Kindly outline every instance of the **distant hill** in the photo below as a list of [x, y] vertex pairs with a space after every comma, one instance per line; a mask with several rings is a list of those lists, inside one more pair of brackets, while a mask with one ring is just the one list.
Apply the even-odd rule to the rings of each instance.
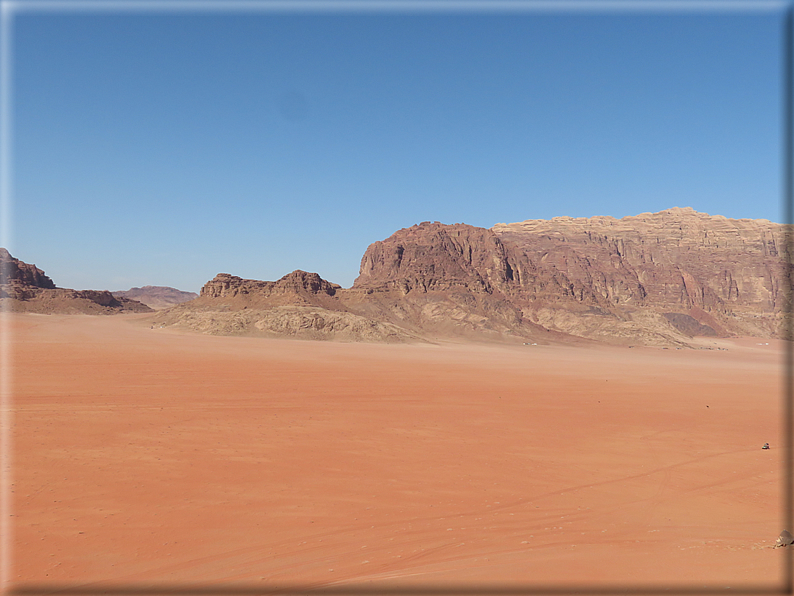
[[112, 294], [118, 298], [125, 298], [138, 301], [156, 310], [163, 309], [192, 300], [198, 297], [197, 293], [183, 291], [170, 287], [146, 285], [140, 288], [135, 286], [129, 290], [123, 291], [113, 291]]
[[151, 312], [150, 308], [136, 301], [123, 298], [115, 298], [109, 291], [85, 290], [76, 290], [56, 287], [53, 281], [34, 265], [25, 263], [15, 258], [4, 248], [0, 248], [0, 305], [18, 312], [30, 312], [46, 314], [111, 314], [135, 312]]

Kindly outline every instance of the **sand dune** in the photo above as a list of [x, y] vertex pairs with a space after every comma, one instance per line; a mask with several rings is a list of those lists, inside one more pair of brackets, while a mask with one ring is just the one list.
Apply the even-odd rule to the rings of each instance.
[[680, 350], [538, 346], [432, 345], [368, 345], [194, 335], [150, 328], [139, 315], [103, 317], [10, 315], [14, 352], [14, 579], [20, 587], [47, 582], [92, 585], [131, 583], [242, 582], [246, 585], [323, 585], [368, 581], [374, 585], [471, 585], [498, 582], [561, 586], [652, 583], [662, 586], [735, 586], [778, 583], [788, 549], [771, 549], [781, 529], [781, 438], [782, 343], [772, 340], [702, 340], [703, 347], [726, 349]]

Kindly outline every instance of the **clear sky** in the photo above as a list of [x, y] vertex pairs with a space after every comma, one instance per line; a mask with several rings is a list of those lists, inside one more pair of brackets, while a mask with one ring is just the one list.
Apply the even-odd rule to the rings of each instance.
[[631, 215], [678, 206], [730, 217], [782, 220], [782, 5], [756, 4], [754, 9], [644, 10], [642, 1], [623, 8], [572, 10], [562, 3], [515, 11], [457, 10], [350, 11], [186, 10], [163, 11], [83, 10], [38, 10], [22, 0], [13, 14], [13, 173], [11, 254], [41, 267], [61, 287], [119, 290], [150, 284], [196, 291], [218, 272], [272, 281], [299, 267], [347, 287], [352, 284], [367, 245], [421, 221], [462, 222], [479, 226], [557, 216]]

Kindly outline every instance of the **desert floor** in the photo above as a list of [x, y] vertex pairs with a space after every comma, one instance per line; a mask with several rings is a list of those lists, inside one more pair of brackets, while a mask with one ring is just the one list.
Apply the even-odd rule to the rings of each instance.
[[515, 584], [564, 588], [638, 585], [665, 588], [776, 585], [791, 549], [771, 549], [781, 529], [783, 344], [772, 340], [702, 340], [703, 349], [471, 345], [373, 345], [205, 336], [150, 328], [146, 316], [54, 316], [8, 315], [13, 349], [13, 580], [20, 589], [35, 584], [180, 586], [220, 582], [299, 588], [363, 582], [370, 586], [474, 586]]

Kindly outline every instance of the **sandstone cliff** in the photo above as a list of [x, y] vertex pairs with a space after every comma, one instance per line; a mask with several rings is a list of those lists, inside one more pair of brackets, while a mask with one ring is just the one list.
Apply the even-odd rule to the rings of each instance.
[[[660, 315], [681, 334], [780, 336], [789, 285], [784, 225], [762, 220], [736, 220], [696, 212], [690, 208], [674, 208], [654, 214], [647, 213], [632, 217], [557, 218], [496, 225], [492, 230], [515, 253], [520, 254], [547, 270], [564, 276], [573, 287], [587, 287], [600, 306], [614, 316], [628, 321]], [[539, 295], [533, 313], [544, 326], [577, 333], [566, 320], [567, 315], [556, 308], [543, 304], [545, 296]], [[663, 322], [655, 317], [654, 327], [660, 332], [664, 330]]]
[[[447, 225], [426, 222], [397, 232], [385, 240], [371, 244], [362, 259], [360, 273], [351, 290], [345, 290], [342, 298], [350, 307], [374, 317], [384, 318], [419, 333], [434, 337], [464, 337], [499, 340], [511, 338], [546, 342], [561, 338], [558, 333], [540, 326], [524, 315], [520, 303], [512, 299], [522, 274], [527, 280], [535, 272], [532, 264], [518, 255], [512, 254], [496, 234], [489, 230], [462, 224]], [[553, 276], [539, 275], [537, 281], [557, 286], [561, 292], [567, 291]]]
[[0, 248], [0, 307], [19, 312], [30, 312], [46, 314], [113, 314], [125, 312], [151, 312], [150, 308], [136, 301], [123, 298], [116, 298], [108, 291], [85, 290], [81, 291], [56, 287], [52, 280], [34, 265], [25, 263], [15, 258], [4, 248]]

